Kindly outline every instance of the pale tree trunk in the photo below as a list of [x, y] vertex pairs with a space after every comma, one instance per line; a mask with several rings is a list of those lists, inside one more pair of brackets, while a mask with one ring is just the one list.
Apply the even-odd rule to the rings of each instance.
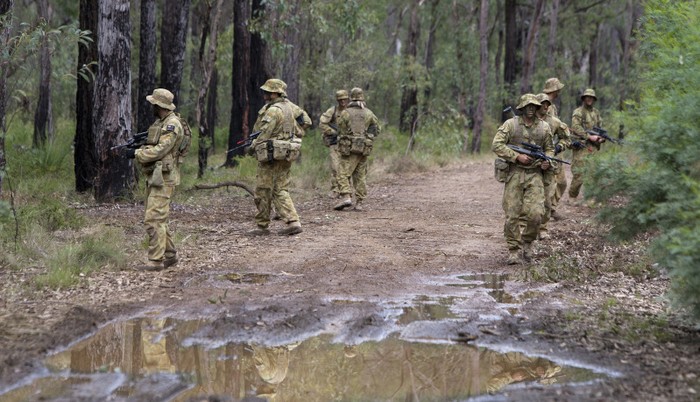
[[95, 84], [93, 77], [99, 72], [96, 64], [98, 57], [97, 49], [98, 35], [98, 0], [80, 0], [80, 12], [79, 21], [80, 29], [91, 31], [91, 37], [93, 41], [83, 45], [79, 45], [77, 70], [78, 74], [76, 97], [76, 129], [74, 141], [74, 170], [76, 191], [81, 192], [92, 190], [98, 166], [97, 156], [95, 144], [95, 136], [93, 132], [93, 104]]
[[[285, 29], [282, 41], [287, 47], [286, 55], [281, 67], [277, 70], [282, 72], [281, 77], [287, 85], [287, 92], [289, 99], [296, 103], [299, 102], [300, 61], [301, 57], [301, 36], [299, 24], [295, 24]], [[290, 19], [302, 12], [301, 7], [301, 0], [287, 1], [288, 13]]]
[[189, 16], [190, 0], [165, 0], [164, 5], [164, 10], [161, 23], [161, 78], [160, 76], [161, 87], [170, 90], [174, 95], [174, 102], [177, 106], [180, 102], [180, 91], [183, 74], [186, 47], [187, 31]]
[[589, 58], [589, 73], [588, 86], [594, 89], [597, 85], [598, 78], [597, 75], [598, 53], [598, 42], [600, 27], [598, 22], [595, 27], [594, 35], [592, 36], [591, 41], [589, 48], [590, 49]]
[[538, 32], [539, 26], [544, 4], [544, 0], [536, 0], [535, 7], [529, 29], [527, 34], [525, 51], [523, 61], [523, 75], [521, 83], [521, 93], [532, 92], [532, 86], [530, 82], [534, 72]]
[[[51, 74], [52, 70], [50, 49], [47, 35], [42, 37], [39, 49], [39, 91], [37, 103], [34, 116], [34, 124], [33, 147], [38, 148], [44, 146], [48, 138], [53, 138], [53, 132], [52, 110], [51, 93]], [[39, 0], [37, 6], [40, 20], [43, 20], [45, 24], [45, 30], [49, 29], [50, 14], [51, 12], [48, 0]]]
[[140, 31], [139, 58], [139, 72], [136, 103], [138, 108], [137, 121], [137, 131], [142, 132], [146, 131], [154, 120], [153, 110], [153, 106], [146, 100], [146, 96], [151, 94], [155, 88], [156, 84], [157, 39], [156, 38], [156, 0], [141, 0]]
[[502, 78], [500, 74], [501, 68], [501, 64], [503, 55], [504, 39], [504, 31], [503, 26], [499, 24], [502, 7], [502, 2], [498, 1], [497, 4], [497, 8], [496, 17], [494, 23], [494, 29], [498, 29], [498, 38], [494, 63], [495, 75], [495, 81], [496, 87], [500, 87]]
[[[0, 196], [3, 196], [3, 189], [4, 179], [6, 172], [6, 159], [5, 148], [6, 126], [7, 100], [7, 85], [8, 67], [6, 63], [0, 63]], [[8, 43], [10, 34], [12, 18], [13, 0], [0, 0], [0, 48], [6, 49], [9, 45]]]
[[[236, 147], [239, 142], [247, 138], [251, 127], [249, 123], [250, 115], [255, 114], [258, 110], [253, 110], [249, 102], [249, 93], [252, 89], [250, 84], [251, 78], [251, 36], [248, 26], [251, 15], [250, 4], [246, 1], [237, 1], [234, 5], [233, 15], [234, 32], [233, 51], [234, 60], [232, 64], [232, 91], [231, 95], [232, 103], [228, 142], [228, 150]], [[226, 166], [235, 166], [235, 161], [234, 157], [243, 155], [243, 148], [226, 154]]]
[[417, 47], [420, 35], [420, 18], [419, 14], [420, 0], [414, 0], [412, 3], [411, 15], [407, 32], [407, 36], [405, 50], [403, 56], [403, 60], [404, 68], [407, 73], [404, 83], [402, 93], [400, 109], [400, 116], [399, 127], [401, 132], [413, 132], [416, 128], [418, 112], [417, 109], [417, 96], [418, 92], [417, 85], [417, 79], [413, 72], [417, 54]]
[[[200, 52], [200, 64], [202, 71], [202, 81], [199, 87], [195, 112], [195, 117], [199, 130], [199, 161], [198, 178], [202, 177], [207, 166], [208, 160], [208, 156], [213, 140], [213, 127], [209, 127], [206, 115], [207, 97], [207, 93], [210, 87], [212, 74], [216, 61], [216, 49], [217, 45], [219, 20], [221, 12], [222, 0], [216, 0], [213, 9], [209, 9], [208, 22], [203, 29], [203, 33], [208, 27], [209, 45], [207, 52]], [[206, 41], [203, 34], [201, 46], [204, 48]]]
[[621, 46], [623, 50], [622, 61], [622, 80], [620, 80], [619, 101], [619, 110], [624, 110], [624, 106], [628, 93], [628, 87], [629, 83], [628, 78], [629, 70], [636, 42], [634, 37], [638, 27], [638, 21], [643, 11], [643, 7], [633, 0], [627, 0], [626, 7], [624, 31], [620, 36]]
[[549, 35], [548, 42], [547, 67], [551, 69], [555, 67], [554, 65], [555, 61], [557, 39], [558, 17], [559, 8], [560, 4], [560, 0], [552, 0], [552, 5], [550, 17]]
[[488, 34], [489, 0], [481, 0], [479, 23], [480, 51], [480, 76], [479, 95], [476, 112], [471, 147], [471, 153], [480, 153], [481, 145], [481, 136], [486, 105], [488, 74]]
[[[470, 130], [469, 126], [470, 122], [467, 104], [467, 93], [464, 82], [458, 82], [455, 88], [459, 111], [464, 123], [462, 136], [463, 140], [462, 147], [462, 152], [467, 152], [469, 144], [469, 136]], [[460, 35], [454, 40], [456, 63], [461, 74], [468, 73], [462, 69], [469, 64], [464, 53], [464, 47]], [[465, 22], [466, 18], [460, 11], [462, 6], [457, 0], [453, 0], [452, 7], [452, 14], [451, 18], [453, 26], [457, 27]]]
[[131, 106], [131, 71], [130, 67], [131, 49], [129, 7], [130, 0], [100, 0], [98, 19], [98, 55], [99, 71], [95, 87], [93, 123], [99, 163], [95, 185], [95, 199], [101, 202], [110, 202], [127, 196], [134, 182], [132, 161], [110, 151], [111, 147], [127, 141], [131, 134], [132, 121]]
[[[431, 0], [431, 10], [430, 25], [428, 33], [428, 37], [426, 42], [425, 57], [425, 67], [429, 77], [434, 65], [434, 58], [435, 36], [439, 22], [438, 13], [440, 0]], [[423, 109], [427, 110], [431, 95], [431, 84], [424, 89], [424, 94]]]

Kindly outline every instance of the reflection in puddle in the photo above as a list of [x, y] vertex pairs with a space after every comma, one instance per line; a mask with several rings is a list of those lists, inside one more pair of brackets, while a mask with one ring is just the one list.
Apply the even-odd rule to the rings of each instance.
[[490, 289], [488, 293], [497, 303], [508, 304], [518, 303], [519, 300], [504, 290], [505, 283], [509, 278], [508, 274], [470, 274], [456, 277], [464, 281], [463, 283], [453, 284], [449, 284], [446, 286], [461, 287], [471, 289]]
[[441, 298], [436, 301], [431, 303], [425, 300], [414, 305], [403, 307], [401, 315], [397, 318], [397, 324], [404, 325], [417, 321], [435, 321], [459, 317], [451, 311], [450, 307], [454, 302], [455, 297], [448, 297], [446, 298]]
[[[558, 365], [546, 359], [527, 356], [518, 352], [500, 353], [487, 349], [455, 344], [415, 343], [391, 337], [379, 342], [367, 342], [352, 346], [330, 342], [331, 336], [317, 336], [298, 343], [273, 347], [241, 343], [232, 343], [216, 348], [208, 348], [204, 345], [182, 346], [185, 339], [209, 324], [204, 320], [181, 321], [168, 318], [164, 319], [140, 318], [107, 326], [94, 336], [46, 359], [46, 366], [53, 374], [1, 395], [0, 401], [33, 400], [74, 400], [87, 395], [90, 400], [153, 400], [153, 395], [159, 395], [158, 400], [190, 401], [216, 395], [239, 399], [255, 395], [272, 401], [385, 400], [418, 400], [447, 401], [497, 391], [510, 384], [528, 382], [544, 384], [587, 381], [603, 376], [585, 369]], [[446, 313], [433, 305], [437, 310], [428, 314]]]

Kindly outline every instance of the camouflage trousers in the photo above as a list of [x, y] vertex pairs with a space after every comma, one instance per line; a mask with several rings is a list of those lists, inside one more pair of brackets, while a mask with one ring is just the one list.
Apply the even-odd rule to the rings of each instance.
[[277, 212], [283, 220], [287, 223], [299, 221], [299, 217], [293, 203], [288, 191], [290, 183], [290, 171], [292, 162], [275, 160], [271, 162], [259, 162], [256, 177], [256, 186], [254, 200], [258, 212], [255, 217], [256, 223], [259, 227], [265, 228], [269, 227], [271, 207], [273, 202]]
[[566, 190], [566, 179], [564, 167], [560, 165], [555, 169], [551, 169], [547, 171], [543, 172], [543, 181], [545, 197], [545, 212], [543, 216], [540, 228], [540, 233], [548, 231], [547, 225], [552, 215], [556, 210], [556, 207], [563, 191], [561, 187], [563, 180], [563, 189]]
[[542, 171], [538, 169], [525, 169], [517, 167], [511, 167], [511, 172], [505, 185], [502, 204], [506, 217], [504, 227], [504, 234], [509, 250], [519, 250], [524, 242], [529, 243], [537, 239], [541, 222], [545, 211], [545, 197]]
[[149, 238], [148, 247], [148, 256], [149, 260], [160, 261], [166, 258], [171, 258], [175, 256], [176, 252], [174, 244], [168, 225], [169, 212], [171, 199], [174, 192], [174, 186], [163, 185], [159, 187], [147, 186], [146, 203], [145, 210], [144, 225]]
[[577, 150], [573, 150], [573, 155], [571, 168], [572, 174], [571, 182], [569, 188], [569, 198], [577, 198], [583, 183], [583, 169], [588, 157], [597, 151], [594, 147], [590, 146], [586, 148]]
[[336, 193], [340, 193], [338, 183], [338, 177], [340, 165], [341, 156], [338, 151], [338, 147], [336, 143], [336, 145], [329, 145], [329, 152], [331, 168], [331, 191]]
[[343, 195], [351, 195], [353, 192], [353, 185], [357, 203], [366, 199], [367, 193], [366, 178], [368, 163], [368, 157], [358, 154], [352, 154], [347, 156], [341, 156], [340, 161], [338, 179], [339, 193]]
[[553, 194], [551, 202], [550, 200], [551, 205], [552, 213], [555, 211], [563, 194], [564, 194], [567, 188], [567, 181], [566, 174], [564, 166], [561, 166], [558, 170], [555, 176], [556, 185]]

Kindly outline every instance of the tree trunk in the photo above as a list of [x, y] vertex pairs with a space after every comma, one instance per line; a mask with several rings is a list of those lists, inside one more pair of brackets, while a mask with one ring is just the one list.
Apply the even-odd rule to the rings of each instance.
[[79, 45], [77, 70], [78, 74], [76, 97], [76, 129], [74, 141], [74, 169], [76, 192], [83, 192], [92, 190], [94, 185], [94, 179], [97, 173], [98, 164], [95, 143], [95, 136], [93, 132], [93, 104], [95, 84], [94, 78], [98, 72], [98, 67], [96, 63], [98, 58], [97, 48], [98, 36], [98, 0], [80, 0], [80, 8], [79, 25], [81, 30], [90, 30], [93, 41], [83, 45]]
[[481, 0], [479, 24], [480, 50], [480, 76], [479, 95], [476, 112], [471, 147], [471, 153], [480, 153], [481, 143], [481, 135], [486, 105], [488, 74], [488, 36], [489, 0]]
[[[518, 31], [516, 18], [517, 12], [517, 0], [505, 0], [505, 45], [504, 68], [504, 77], [503, 82], [506, 99], [503, 100], [503, 104], [506, 105], [512, 104], [516, 97], [516, 93], [515, 83], [517, 78], [518, 68], [517, 52], [518, 50]], [[507, 114], [502, 112], [502, 122], [511, 117]]]
[[[208, 27], [209, 45], [207, 53], [200, 52], [200, 64], [202, 71], [202, 81], [199, 87], [195, 115], [199, 130], [199, 163], [198, 178], [202, 177], [207, 166], [208, 162], [208, 156], [213, 140], [213, 127], [209, 127], [206, 116], [207, 96], [207, 92], [210, 87], [212, 72], [215, 66], [216, 60], [217, 35], [222, 2], [224, 0], [217, 0], [212, 9], [208, 12], [207, 23], [202, 31], [205, 32]], [[201, 45], [203, 49], [206, 42], [204, 33], [203, 32]]]
[[[0, 196], [3, 196], [3, 189], [4, 179], [6, 172], [6, 159], [5, 148], [6, 126], [7, 100], [7, 87], [6, 83], [7, 73], [7, 65], [0, 62]], [[10, 34], [12, 19], [13, 0], [0, 0], [0, 47], [7, 48]]]
[[[435, 36], [438, 24], [439, 23], [438, 12], [440, 0], [431, 0], [431, 11], [430, 24], [427, 41], [426, 40], [425, 59], [425, 67], [429, 77], [434, 65], [434, 58]], [[432, 78], [431, 83], [425, 87], [424, 92], [423, 110], [427, 110], [432, 88]]]
[[207, 101], [205, 117], [207, 127], [209, 127], [212, 141], [210, 149], [212, 153], [216, 151], [216, 143], [215, 139], [217, 119], [216, 120], [217, 112], [218, 86], [218, 70], [215, 63], [212, 67], [211, 77], [207, 94]]
[[618, 106], [619, 110], [624, 110], [624, 103], [627, 99], [629, 80], [628, 82], [628, 77], [632, 56], [634, 44], [634, 35], [637, 29], [637, 23], [641, 14], [643, 11], [642, 7], [632, 0], [627, 0], [627, 5], [625, 19], [624, 31], [621, 36], [621, 46], [623, 50], [621, 67], [622, 71], [622, 78], [620, 81], [620, 88], [619, 92], [620, 96]]
[[417, 46], [420, 34], [420, 21], [419, 14], [420, 0], [415, 0], [412, 4], [411, 15], [407, 35], [405, 50], [403, 57], [404, 69], [407, 74], [403, 87], [400, 110], [400, 116], [399, 127], [401, 132], [408, 132], [415, 129], [418, 115], [417, 106], [417, 95], [418, 91], [417, 84], [417, 79], [414, 72], [414, 65], [416, 62], [417, 50]]
[[[251, 71], [251, 63], [254, 56], [251, 46], [251, 36], [248, 26], [251, 15], [251, 9], [248, 1], [236, 1], [234, 7], [234, 33], [233, 50], [234, 60], [232, 64], [232, 91], [231, 95], [232, 105], [228, 141], [228, 150], [236, 147], [238, 143], [248, 137], [251, 125], [250, 116], [256, 114], [257, 109], [253, 109], [249, 99], [254, 98], [248, 94], [253, 90]], [[236, 162], [234, 157], [243, 155], [243, 148], [233, 152], [226, 152], [226, 166], [234, 166]]]
[[500, 88], [501, 84], [501, 77], [500, 73], [501, 69], [501, 64], [503, 55], [504, 39], [504, 31], [503, 26], [499, 24], [500, 19], [500, 15], [502, 8], [500, 0], [497, 4], [496, 20], [494, 23], [495, 28], [498, 30], [498, 38], [494, 63], [495, 72], [495, 81], [496, 87]]
[[[301, 57], [301, 27], [296, 23], [285, 29], [281, 42], [286, 45], [286, 56], [283, 60], [282, 66], [277, 70], [283, 72], [281, 77], [287, 85], [287, 92], [289, 99], [296, 103], [299, 102], [300, 61]], [[292, 1], [287, 1], [289, 9], [287, 11], [290, 19], [302, 12], [301, 7], [301, 0], [296, 0]]]
[[547, 66], [550, 69], [555, 69], [555, 59], [557, 39], [558, 18], [558, 14], [559, 10], [560, 0], [552, 0], [552, 6], [550, 18], [550, 22], [548, 43]]
[[592, 36], [589, 49], [590, 49], [589, 60], [589, 73], [588, 86], [591, 88], [595, 88], [597, 85], [597, 74], [598, 52], [599, 22], [595, 27], [594, 35]]
[[174, 103], [177, 105], [181, 103], [179, 97], [183, 73], [189, 15], [190, 0], [165, 0], [164, 10], [161, 23], [161, 78], [160, 76], [161, 87], [170, 90], [174, 95]]
[[[267, 79], [271, 78], [273, 73], [270, 69], [271, 63], [271, 59], [267, 45], [260, 32], [257, 32], [250, 35], [250, 78], [248, 81], [249, 86], [247, 91], [248, 101], [248, 127], [252, 128], [257, 118], [257, 113], [265, 104], [262, 91], [260, 87]], [[252, 18], [264, 18], [266, 12], [265, 7], [267, 0], [253, 0], [251, 11]], [[233, 138], [229, 138], [229, 146], [233, 142]], [[232, 137], [236, 133], [230, 133]]]
[[140, 31], [139, 64], [139, 80], [137, 90], [137, 103], [138, 107], [137, 122], [137, 131], [140, 132], [146, 131], [154, 120], [153, 111], [153, 106], [146, 100], [146, 96], [151, 94], [155, 88], [156, 84], [157, 37], [156, 36], [156, 4], [155, 0], [141, 0]]
[[[39, 93], [34, 118], [33, 148], [38, 148], [44, 146], [48, 138], [53, 137], [52, 105], [51, 98], [51, 74], [52, 70], [50, 50], [49, 48], [48, 35], [43, 35], [39, 48]], [[48, 31], [51, 10], [47, 0], [39, 0], [37, 4], [39, 19], [44, 21], [45, 26], [44, 29]]]
[[132, 126], [131, 103], [131, 71], [130, 67], [131, 53], [130, 22], [129, 14], [130, 0], [100, 0], [98, 19], [98, 58], [99, 68], [93, 101], [95, 106], [93, 118], [94, 132], [97, 136], [98, 168], [95, 184], [95, 199], [100, 202], [108, 202], [127, 196], [134, 182], [132, 161], [110, 151], [110, 148], [126, 141], [130, 136]]
[[523, 75], [521, 83], [521, 93], [525, 93], [532, 92], [532, 86], [530, 82], [534, 71], [535, 63], [538, 32], [541, 17], [544, 4], [544, 0], [536, 0], [535, 8], [528, 32], [526, 42], [526, 46], [523, 61]]

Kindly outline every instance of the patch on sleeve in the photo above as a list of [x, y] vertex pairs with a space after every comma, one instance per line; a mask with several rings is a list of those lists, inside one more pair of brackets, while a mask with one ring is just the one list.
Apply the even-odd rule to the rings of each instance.
[[272, 121], [272, 119], [269, 115], [265, 115], [262, 119], [263, 122], [268, 123]]
[[166, 126], [166, 131], [173, 131], [175, 130], [175, 126], [176, 125], [170, 124]]

